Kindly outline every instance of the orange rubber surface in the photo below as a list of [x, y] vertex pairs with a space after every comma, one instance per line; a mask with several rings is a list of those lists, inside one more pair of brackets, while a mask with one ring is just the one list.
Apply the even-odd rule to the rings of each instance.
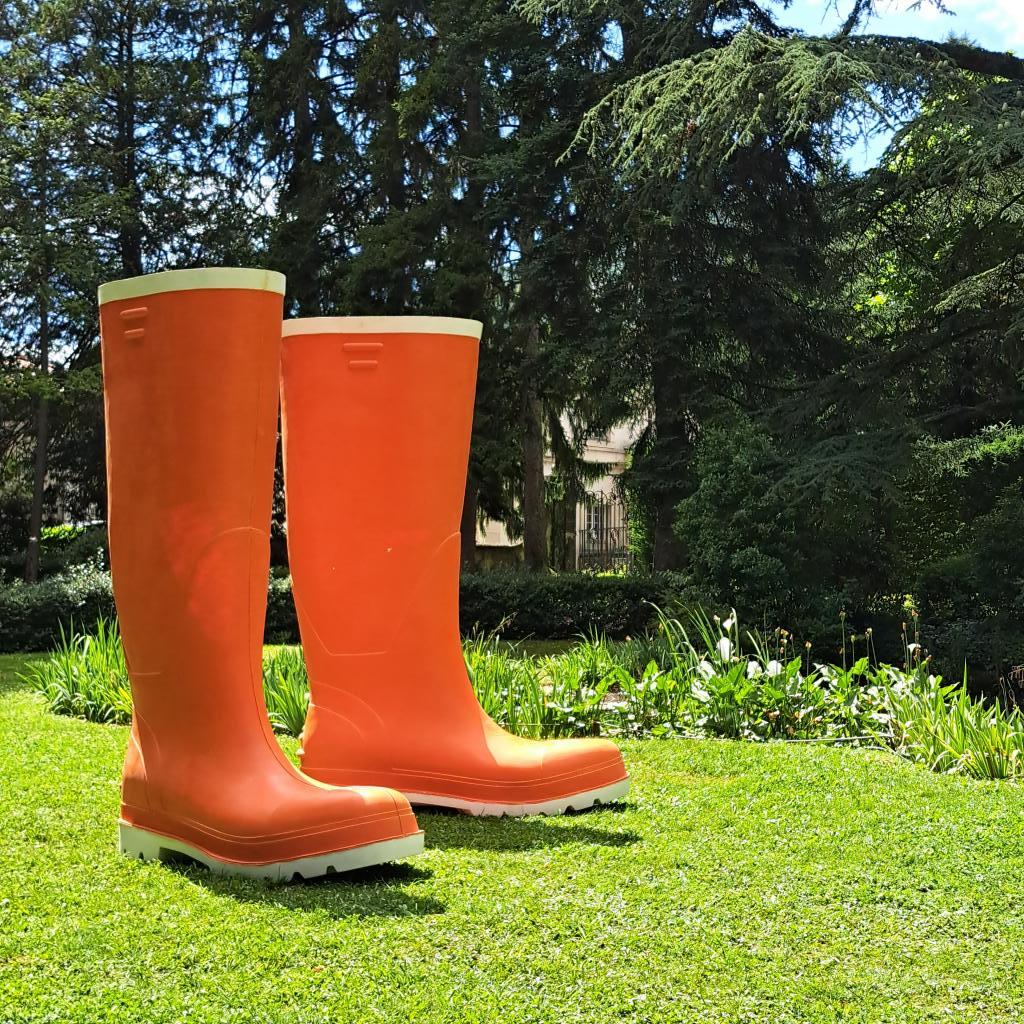
[[463, 333], [447, 333], [443, 318], [431, 320], [431, 332], [402, 329], [397, 321], [375, 333], [360, 319], [357, 331], [323, 330], [320, 322], [288, 321], [282, 356], [283, 425], [289, 557], [303, 645], [310, 676], [312, 701], [303, 737], [302, 770], [320, 780], [389, 786], [409, 794], [479, 806], [544, 803], [609, 786], [628, 778], [617, 745], [602, 739], [534, 741], [509, 735], [486, 716], [475, 699], [461, 651], [458, 617], [460, 521], [469, 453], [479, 341]]
[[334, 789], [303, 776], [283, 755], [268, 724], [262, 689], [261, 658], [269, 563], [269, 532], [277, 421], [282, 296], [267, 290], [200, 288], [109, 301], [100, 306], [106, 414], [110, 544], [114, 592], [133, 692], [134, 718], [124, 769], [122, 819], [130, 825], [184, 841], [227, 863], [258, 864], [308, 857], [408, 835], [419, 831], [410, 807], [400, 794], [381, 788]]

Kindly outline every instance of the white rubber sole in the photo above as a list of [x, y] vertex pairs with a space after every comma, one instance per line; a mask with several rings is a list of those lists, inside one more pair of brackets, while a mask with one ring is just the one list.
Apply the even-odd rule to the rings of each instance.
[[556, 816], [569, 811], [579, 811], [622, 798], [629, 792], [631, 781], [627, 778], [614, 784], [551, 801], [521, 804], [489, 803], [476, 802], [441, 796], [403, 792], [411, 805], [442, 807], [458, 810], [474, 816], [519, 817], [534, 815]]
[[220, 860], [201, 850], [179, 840], [141, 829], [119, 821], [119, 849], [122, 854], [142, 861], [171, 860], [183, 855], [194, 860], [215, 874], [271, 881], [290, 881], [308, 879], [388, 863], [417, 855], [424, 850], [424, 835], [422, 831], [410, 835], [322, 855], [266, 864], [249, 865]]

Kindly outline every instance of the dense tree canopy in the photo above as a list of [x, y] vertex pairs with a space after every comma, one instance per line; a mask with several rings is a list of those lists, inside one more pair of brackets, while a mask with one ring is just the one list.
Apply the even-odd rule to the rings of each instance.
[[[1024, 660], [1024, 549], [1015, 541], [1024, 466], [1024, 61], [956, 38], [938, 41], [874, 34], [875, 0], [840, 0], [837, 32], [814, 37], [787, 27], [787, 0], [367, 0], [362, 3], [18, 0], [0, 5], [0, 116], [6, 141], [0, 157], [0, 474], [0, 552], [9, 571], [36, 575], [41, 524], [102, 517], [104, 503], [95, 288], [100, 281], [179, 265], [262, 262], [287, 272], [291, 314], [423, 312], [477, 317], [486, 323], [463, 532], [465, 564], [472, 565], [477, 516], [501, 519], [523, 542], [529, 568], [547, 567], [561, 514], [594, 473], [580, 458], [583, 439], [626, 419], [643, 425], [624, 478], [638, 567], [675, 570], [687, 595], [816, 632], [832, 628], [844, 608], [855, 627], [900, 614], [907, 593], [920, 602], [950, 651], [1001, 664]], [[853, 175], [845, 157], [856, 138], [890, 139], [878, 166]], [[545, 479], [545, 448], [556, 466]]]

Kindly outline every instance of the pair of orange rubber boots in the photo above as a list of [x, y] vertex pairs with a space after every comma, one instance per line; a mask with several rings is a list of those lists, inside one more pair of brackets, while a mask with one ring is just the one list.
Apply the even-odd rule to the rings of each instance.
[[[135, 710], [123, 778], [120, 843], [124, 853], [145, 859], [187, 854], [218, 872], [274, 879], [308, 877], [390, 861], [419, 853], [424, 841], [410, 804], [438, 805], [483, 815], [554, 813], [620, 797], [629, 785], [618, 747], [604, 740], [528, 741], [503, 732], [478, 707], [463, 660], [458, 629], [459, 526], [468, 460], [480, 326], [471, 320], [407, 317], [282, 320], [285, 278], [264, 270], [216, 268], [161, 273], [109, 283], [99, 292], [106, 413], [110, 549], [115, 594]], [[279, 393], [282, 401], [289, 558], [311, 693], [300, 772], [284, 757], [267, 722], [261, 672]]]

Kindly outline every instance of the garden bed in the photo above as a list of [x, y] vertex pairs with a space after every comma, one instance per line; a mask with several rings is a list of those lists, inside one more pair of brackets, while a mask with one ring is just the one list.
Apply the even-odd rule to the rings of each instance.
[[[898, 667], [876, 661], [869, 642], [859, 658], [854, 649], [839, 665], [813, 661], [810, 643], [794, 654], [786, 629], [768, 635], [742, 631], [735, 615], [709, 618], [698, 612], [689, 616], [689, 626], [659, 612], [658, 629], [619, 643], [597, 635], [561, 650], [531, 654], [495, 635], [476, 635], [462, 644], [469, 676], [482, 707], [495, 722], [515, 734], [531, 738], [601, 736], [623, 739], [691, 737], [841, 743], [882, 747], [936, 771], [996, 779], [1024, 778], [1024, 716], [1018, 708], [970, 697], [966, 681], [950, 685], [932, 673], [915, 634], [904, 633], [904, 664]], [[64, 635], [56, 651], [27, 672], [27, 681], [43, 695], [52, 711], [99, 722], [128, 723], [131, 715], [131, 689], [116, 624], [100, 618], [93, 632]], [[263, 682], [269, 719], [276, 731], [298, 737], [304, 726], [310, 686], [300, 647], [284, 645], [264, 649]]]

